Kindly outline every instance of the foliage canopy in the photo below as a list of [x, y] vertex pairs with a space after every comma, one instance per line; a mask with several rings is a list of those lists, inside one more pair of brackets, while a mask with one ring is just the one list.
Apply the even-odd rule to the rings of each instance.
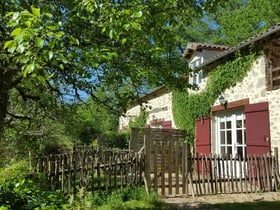
[[[2, 63], [0, 96], [1, 100], [0, 130], [4, 128], [5, 118], [31, 118], [28, 113], [21, 113], [22, 110], [10, 110], [11, 91], [15, 94], [14, 103], [22, 99], [23, 103], [34, 102], [41, 107], [49, 108], [48, 103], [64, 100], [66, 95], [75, 100], [80, 98], [85, 94], [89, 95], [96, 101], [115, 113], [122, 113], [130, 102], [139, 100], [141, 93], [149, 88], [165, 84], [172, 86], [186, 86], [184, 80], [178, 76], [185, 72], [185, 66], [178, 51], [179, 44], [177, 23], [189, 24], [192, 19], [201, 17], [203, 12], [213, 10], [219, 3], [214, 0], [203, 1], [199, 0], [195, 1], [171, 0], [162, 2], [157, 0], [147, 1], [128, 1], [122, 0], [109, 2], [105, 0], [96, 1], [92, 0], [74, 1], [63, 0], [17, 1], [9, 0], [2, 4], [1, 9], [1, 51]], [[106, 94], [101, 99], [99, 94]]]

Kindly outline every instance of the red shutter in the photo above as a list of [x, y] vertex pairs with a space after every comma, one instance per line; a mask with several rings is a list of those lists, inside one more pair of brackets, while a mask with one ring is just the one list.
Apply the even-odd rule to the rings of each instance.
[[144, 125], [144, 128], [150, 128], [150, 126], [151, 125], [148, 124]]
[[247, 154], [265, 154], [270, 153], [270, 138], [269, 117], [269, 113], [268, 102], [262, 102], [264, 103], [250, 104], [245, 106], [246, 122], [246, 138]]
[[210, 118], [205, 118], [203, 119], [197, 119], [196, 122], [196, 135], [195, 133], [196, 139], [196, 153], [201, 154], [210, 154], [211, 150], [211, 141], [210, 122]]
[[172, 127], [172, 121], [165, 121], [163, 122], [162, 123], [162, 128], [165, 129], [171, 129]]

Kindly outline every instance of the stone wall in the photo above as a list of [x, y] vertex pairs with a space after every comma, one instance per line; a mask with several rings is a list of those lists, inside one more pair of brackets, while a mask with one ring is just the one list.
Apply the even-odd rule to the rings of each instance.
[[140, 105], [135, 105], [137, 106], [134, 106], [127, 110], [127, 112], [122, 115], [119, 119], [119, 130], [122, 131], [128, 130], [129, 121], [134, 119], [139, 116], [141, 108]]
[[172, 128], [176, 128], [174, 123], [172, 111], [172, 93], [170, 92], [159, 97], [152, 99], [148, 102], [148, 106], [152, 108], [148, 111], [147, 125], [148, 124], [150, 124], [151, 120], [152, 122], [154, 117], [156, 120], [167, 121], [172, 121]]
[[[172, 112], [172, 94], [171, 92], [167, 92], [158, 96], [155, 93], [155, 97], [152, 98], [147, 101], [147, 103], [143, 104], [143, 107], [145, 107], [148, 114], [147, 120], [146, 124], [150, 125], [153, 120], [155, 119], [159, 121], [172, 121], [172, 128], [176, 128], [175, 124], [174, 123]], [[120, 117], [119, 122], [119, 130], [124, 130], [128, 128], [129, 120], [131, 120], [135, 119], [135, 117], [139, 116], [141, 110], [140, 105], [137, 105], [132, 107], [124, 114], [125, 115]]]

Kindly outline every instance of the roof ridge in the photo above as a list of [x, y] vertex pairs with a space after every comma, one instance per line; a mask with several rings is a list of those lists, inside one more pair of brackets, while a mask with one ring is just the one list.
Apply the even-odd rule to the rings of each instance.
[[198, 50], [205, 49], [220, 51], [223, 51], [229, 49], [229, 47], [224, 45], [212, 44], [205, 43], [193, 42], [188, 42], [186, 49], [183, 54], [183, 57], [187, 59], [191, 57], [194, 52]]

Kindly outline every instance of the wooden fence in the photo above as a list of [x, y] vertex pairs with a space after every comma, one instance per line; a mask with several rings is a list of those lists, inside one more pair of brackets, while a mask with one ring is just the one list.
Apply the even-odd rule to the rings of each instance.
[[51, 190], [61, 189], [63, 192], [72, 193], [76, 193], [80, 188], [84, 188], [85, 190], [93, 192], [97, 190], [109, 190], [115, 188], [121, 188], [131, 184], [136, 185], [142, 183], [143, 179], [144, 161], [144, 157], [142, 153], [137, 153], [126, 150], [117, 151], [109, 148], [89, 147], [76, 147], [73, 151], [64, 154], [52, 155], [33, 160], [37, 171], [45, 174]]
[[[162, 195], [183, 195], [190, 196], [229, 193], [249, 193], [271, 191], [276, 191], [280, 186], [280, 180], [278, 158], [270, 155], [252, 155], [244, 158], [211, 154], [192, 155], [188, 144], [176, 141], [148, 141], [145, 145], [138, 153], [125, 150], [117, 150], [95, 147], [84, 147], [76, 148], [72, 151], [64, 154], [54, 155], [36, 159], [35, 163], [37, 171], [45, 174], [50, 186], [52, 190], [59, 189], [68, 193], [75, 193], [81, 188], [93, 192], [100, 190], [108, 190], [116, 188], [120, 188], [130, 185], [136, 185], [145, 183], [148, 190], [154, 190]], [[279, 154], [276, 150], [275, 154]]]
[[280, 181], [278, 159], [270, 155], [252, 155], [245, 158], [234, 158], [230, 156], [223, 156], [212, 154], [191, 155], [188, 144], [175, 142], [162, 142], [155, 141], [146, 144], [145, 153], [145, 175], [149, 189], [152, 189], [163, 195], [183, 195], [190, 196], [227, 193], [246, 193], [272, 191], [279, 189], [280, 185]]
[[207, 155], [196, 155], [191, 158], [192, 166], [191, 171], [188, 176], [190, 183], [191, 194], [195, 195], [236, 193], [251, 193], [272, 191], [276, 191], [280, 186], [279, 166], [276, 158], [270, 155], [251, 155], [244, 158], [239, 157], [234, 159], [232, 156], [224, 156], [212, 154]]

